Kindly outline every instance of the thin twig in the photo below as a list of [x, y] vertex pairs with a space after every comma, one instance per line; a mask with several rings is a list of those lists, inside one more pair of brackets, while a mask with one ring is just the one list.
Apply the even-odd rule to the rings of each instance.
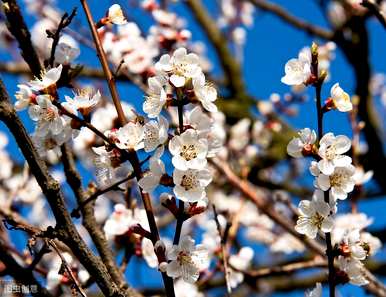
[[224, 274], [228, 297], [231, 294], [232, 290], [229, 279], [230, 273], [228, 266], [228, 256], [226, 245], [227, 238], [228, 236], [227, 235], [229, 232], [230, 225], [227, 224], [227, 228], [223, 232], [218, 218], [218, 214], [216, 210], [216, 208], [214, 204], [212, 204], [213, 211], [214, 215], [214, 221], [215, 219], [217, 229], [220, 237], [221, 253], [222, 261], [224, 269]]
[[386, 28], [386, 18], [385, 14], [381, 9], [378, 4], [373, 1], [366, 0], [362, 0], [362, 1], [361, 5], [369, 9], [373, 15], [377, 18], [384, 28], [385, 30]]
[[[325, 77], [319, 77], [318, 57], [318, 53], [317, 46], [314, 43], [311, 50], [312, 60], [311, 67], [312, 75], [314, 76], [316, 81], [314, 85], [315, 89], [316, 97], [317, 120], [318, 132], [318, 141], [320, 141], [323, 136], [323, 112], [321, 95], [322, 85]], [[328, 273], [329, 295], [331, 297], [335, 297], [335, 280], [334, 253], [332, 245], [331, 234], [330, 232], [325, 232], [325, 240], [327, 248], [326, 253], [328, 261], [328, 267], [329, 275]], [[329, 204], [329, 190], [324, 191], [324, 201]]]
[[271, 2], [263, 0], [248, 0], [258, 8], [264, 11], [270, 12], [280, 18], [280, 19], [298, 29], [305, 31], [305, 32], [323, 39], [330, 40], [333, 38], [333, 33], [325, 29], [312, 24], [305, 21], [291, 14], [286, 10], [280, 6]]
[[83, 208], [89, 203], [95, 200], [100, 196], [115, 189], [120, 185], [125, 182], [129, 181], [129, 180], [134, 178], [134, 174], [131, 174], [126, 177], [120, 180], [113, 184], [102, 189], [98, 189], [91, 195], [86, 199], [78, 205], [78, 207], [74, 209], [71, 213], [71, 216], [75, 217], [79, 217], [79, 211]]
[[[87, 0], [80, 0], [85, 12], [91, 31], [95, 44], [99, 59], [105, 74], [112, 98], [114, 104], [117, 111], [119, 121], [123, 127], [127, 122], [121, 103], [114, 79], [108, 64], [107, 58], [97, 31]], [[156, 223], [150, 195], [139, 188], [144, 207], [146, 211], [148, 221], [151, 232], [153, 246], [160, 238], [159, 231]], [[137, 180], [142, 179], [143, 174], [140, 162], [137, 154], [135, 150], [132, 149], [128, 151], [128, 159], [133, 168], [134, 174]], [[162, 273], [166, 294], [169, 297], [175, 297], [173, 282], [171, 278], [164, 272]], [[166, 255], [163, 253], [159, 255], [162, 261], [166, 259]]]
[[114, 78], [110, 70], [108, 62], [101, 42], [98, 33], [88, 4], [86, 0], [80, 0], [87, 18], [94, 41], [98, 55], [100, 61], [103, 69], [108, 86], [109, 87], [113, 102], [117, 111], [119, 121], [123, 127], [127, 122], [121, 103], [117, 89], [114, 80]]
[[63, 256], [61, 252], [57, 247], [54, 241], [50, 240], [49, 239], [49, 244], [55, 251], [60, 258], [65, 269], [67, 273], [73, 282], [74, 285], [77, 290], [80, 294], [81, 296], [86, 297], [87, 297], [86, 293], [83, 290], [79, 282], [75, 276], [74, 275], [71, 268], [70, 269], [69, 265], [66, 260]]
[[75, 7], [70, 15], [67, 14], [69, 13], [64, 13], [58, 26], [54, 34], [52, 32], [48, 30], [46, 31], [48, 38], [52, 38], [53, 40], [52, 44], [51, 49], [50, 57], [48, 61], [48, 64], [51, 68], [54, 67], [56, 49], [59, 42], [61, 31], [65, 28], [71, 24], [73, 18], [75, 17], [77, 9]]

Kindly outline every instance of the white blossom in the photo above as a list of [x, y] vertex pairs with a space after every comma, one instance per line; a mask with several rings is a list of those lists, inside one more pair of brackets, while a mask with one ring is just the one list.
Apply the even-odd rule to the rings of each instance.
[[349, 279], [349, 282], [354, 285], [361, 286], [368, 284], [368, 281], [362, 272], [364, 268], [363, 263], [358, 260], [350, 258], [346, 258], [342, 256], [339, 256], [337, 260], [338, 266], [340, 270], [346, 273]]
[[249, 131], [251, 123], [250, 119], [246, 118], [244, 118], [237, 122], [230, 130], [230, 134], [229, 147], [237, 151], [241, 150], [246, 147], [249, 142], [250, 138]]
[[139, 224], [146, 230], [149, 230], [149, 227], [147, 219], [146, 212], [144, 209], [137, 208], [133, 209], [128, 209], [122, 204], [116, 204], [114, 207], [114, 211], [109, 218], [105, 223], [103, 229], [106, 235], [107, 239], [111, 239], [116, 236], [125, 234], [129, 229], [132, 226]]
[[342, 112], [346, 112], [351, 111], [353, 107], [351, 102], [350, 97], [339, 85], [339, 83], [337, 83], [332, 86], [331, 91], [331, 98], [333, 102], [334, 107], [340, 111]]
[[37, 122], [36, 134], [39, 136], [46, 136], [50, 131], [53, 135], [57, 135], [63, 131], [65, 123], [65, 120], [60, 115], [57, 107], [52, 104], [50, 95], [38, 95], [36, 99], [37, 104], [30, 106], [28, 111], [29, 115], [32, 120]]
[[98, 183], [105, 186], [109, 185], [116, 181], [117, 178], [122, 176], [123, 177], [127, 176], [132, 170], [131, 166], [127, 168], [127, 167], [123, 166], [121, 159], [121, 153], [116, 149], [111, 150], [107, 151], [104, 146], [99, 147], [93, 147], [92, 149], [97, 156], [94, 160], [94, 164], [96, 168], [96, 175]]
[[144, 128], [140, 123], [136, 122], [137, 123], [130, 122], [125, 125], [117, 130], [116, 133], [117, 142], [116, 143], [117, 147], [121, 149], [129, 149], [138, 150], [143, 148], [144, 146], [143, 140], [144, 134]]
[[310, 291], [306, 292], [305, 297], [322, 297], [322, 286], [319, 282], [317, 283], [316, 284], [315, 288]]
[[303, 156], [303, 151], [311, 151], [313, 146], [316, 141], [316, 133], [315, 131], [308, 128], [304, 128], [298, 132], [299, 137], [294, 138], [288, 143], [287, 148], [287, 153], [291, 156], [297, 158], [299, 158]]
[[205, 77], [203, 73], [200, 74], [193, 79], [193, 84], [194, 90], [196, 97], [201, 103], [204, 108], [205, 109], [210, 112], [216, 112], [217, 110], [217, 106], [213, 103], [217, 98], [217, 93], [216, 89], [212, 86], [208, 85], [205, 81]]
[[200, 272], [208, 267], [209, 263], [209, 259], [207, 251], [203, 245], [195, 245], [195, 241], [189, 236], [185, 236], [180, 239], [179, 245], [174, 245], [171, 249], [167, 251], [167, 257], [170, 262], [167, 265], [166, 273], [170, 277], [175, 278], [182, 277], [183, 280], [189, 283], [193, 283], [197, 281]]
[[167, 100], [167, 95], [164, 86], [165, 82], [163, 78], [158, 76], [148, 78], [148, 95], [145, 99], [145, 101], [143, 104], [143, 111], [147, 114], [149, 118], [153, 118], [157, 117], [160, 113]]
[[208, 150], [208, 144], [206, 139], [200, 139], [198, 134], [196, 130], [192, 129], [188, 129], [180, 135], [177, 135], [172, 138], [169, 143], [169, 148], [170, 152], [173, 156], [172, 158], [172, 162], [175, 167], [180, 170], [195, 169], [201, 169], [205, 167], [207, 163], [207, 159], [206, 158]]
[[202, 71], [199, 65], [199, 59], [197, 55], [193, 53], [187, 54], [187, 50], [184, 48], [179, 48], [175, 50], [172, 56], [166, 54], [162, 56], [155, 66], [156, 70], [170, 74], [170, 82], [176, 87], [180, 87], [184, 86], [187, 80], [194, 78], [201, 75]]
[[86, 88], [79, 91], [79, 92], [75, 94], [74, 98], [68, 97], [70, 96], [65, 96], [66, 101], [70, 104], [74, 106], [81, 114], [86, 115], [93, 109], [97, 106], [100, 101], [101, 97], [99, 90], [96, 92], [89, 88]]
[[321, 190], [326, 191], [331, 189], [331, 193], [334, 198], [337, 199], [343, 200], [347, 198], [347, 194], [353, 191], [355, 185], [355, 181], [353, 177], [355, 171], [355, 167], [350, 164], [348, 166], [342, 167], [335, 167], [335, 168], [331, 175], [326, 175], [322, 173], [318, 174], [316, 180], [316, 186], [320, 188]]
[[361, 232], [360, 235], [360, 240], [364, 245], [367, 252], [369, 256], [371, 256], [377, 253], [382, 247], [382, 243], [380, 239], [374, 236], [368, 232]]
[[163, 162], [161, 159], [161, 157], [163, 153], [163, 147], [158, 148], [155, 153], [150, 159], [149, 162], [149, 171], [145, 173], [145, 174], [138, 182], [139, 186], [146, 192], [151, 192], [159, 185], [161, 178], [165, 173], [165, 167]]
[[0, 131], [0, 162], [1, 166], [0, 175], [0, 180], [9, 178], [12, 174], [13, 163], [9, 155], [6, 150], [4, 150], [8, 143], [8, 139], [6, 135]]
[[168, 132], [169, 124], [167, 120], [167, 119], [162, 116], [159, 116], [158, 121], [152, 121], [154, 120], [147, 122], [144, 126], [144, 139], [143, 137], [144, 145], [144, 150], [147, 152], [153, 151], [155, 149], [160, 145], [164, 144], [165, 142], [168, 138]]
[[319, 143], [319, 147], [318, 154], [322, 158], [318, 163], [318, 167], [323, 174], [327, 175], [331, 175], [334, 171], [335, 167], [344, 167], [350, 165], [352, 160], [349, 156], [342, 155], [350, 149], [351, 145], [351, 141], [347, 136], [341, 135], [336, 136], [332, 133], [326, 133], [321, 139]]
[[345, 247], [345, 253], [349, 253], [349, 256], [357, 260], [364, 260], [367, 256], [367, 252], [364, 248], [364, 246], [362, 242], [361, 243], [360, 230], [358, 229], [353, 229], [346, 233], [342, 240], [341, 245], [343, 244]]
[[212, 178], [209, 170], [205, 168], [200, 170], [190, 169], [183, 171], [175, 169], [173, 173], [173, 179], [175, 186], [173, 190], [178, 199], [187, 202], [196, 202], [205, 198], [206, 196], [205, 187], [211, 182]]
[[305, 246], [297, 238], [292, 235], [288, 233], [283, 233], [285, 234], [280, 234], [271, 244], [269, 249], [273, 252], [279, 252], [287, 254], [290, 254], [296, 252], [302, 252], [305, 250]]
[[59, 79], [60, 78], [63, 66], [61, 64], [57, 67], [52, 68], [46, 72], [42, 72], [41, 77], [36, 79], [29, 82], [29, 84], [34, 90], [38, 91], [48, 89], [56, 84]]
[[110, 22], [117, 25], [122, 25], [127, 23], [127, 21], [119, 4], [114, 4], [109, 8], [108, 13], [108, 18], [109, 22]]
[[291, 85], [299, 85], [305, 83], [311, 75], [311, 61], [310, 54], [305, 53], [300, 51], [298, 58], [291, 59], [286, 63], [285, 68], [285, 76], [281, 80], [284, 84]]
[[[254, 252], [252, 248], [248, 247], [244, 247], [240, 249], [238, 253], [229, 257], [229, 284], [231, 288], [236, 288], [239, 284], [243, 282], [244, 278], [244, 274], [239, 270], [244, 271], [251, 265], [251, 261], [253, 260]], [[236, 269], [238, 270], [233, 270]]]
[[355, 179], [355, 184], [358, 185], [362, 185], [370, 181], [373, 176], [374, 172], [372, 170], [365, 172], [363, 168], [364, 167], [356, 166], [355, 168], [355, 172], [353, 176], [354, 181]]
[[20, 89], [16, 92], [15, 96], [17, 100], [15, 103], [15, 109], [19, 111], [24, 109], [28, 107], [31, 104], [35, 103], [36, 97], [32, 90], [28, 85], [23, 84], [19, 84], [16, 86]]
[[333, 231], [331, 232], [332, 236], [332, 240], [333, 244], [337, 244], [342, 241], [345, 235], [349, 232], [356, 229], [361, 230], [365, 229], [372, 224], [373, 220], [367, 217], [366, 213], [349, 213], [345, 214], [341, 214], [336, 216], [335, 218]]
[[60, 37], [55, 53], [55, 60], [57, 63], [64, 64], [69, 64], [79, 56], [80, 52], [79, 46], [75, 39], [69, 35], [68, 34], [64, 34]]
[[304, 234], [311, 238], [315, 238], [319, 229], [325, 232], [331, 232], [333, 225], [333, 220], [330, 215], [331, 215], [331, 208], [329, 204], [324, 201], [324, 193], [319, 190], [315, 190], [314, 194], [311, 201], [307, 200], [303, 200], [299, 203], [299, 207], [298, 207], [300, 214], [296, 224], [295, 229], [298, 233]]

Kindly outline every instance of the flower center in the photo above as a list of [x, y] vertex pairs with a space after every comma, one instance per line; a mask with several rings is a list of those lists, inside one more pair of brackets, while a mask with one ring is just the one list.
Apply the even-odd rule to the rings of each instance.
[[330, 183], [331, 187], [337, 186], [341, 186], [343, 184], [347, 182], [350, 176], [347, 173], [343, 172], [339, 172], [332, 174], [330, 177]]
[[56, 147], [57, 147], [58, 144], [56, 140], [50, 137], [46, 139], [45, 138], [44, 145], [45, 149], [47, 150], [51, 150]]
[[181, 150], [180, 155], [182, 157], [187, 161], [189, 161], [197, 157], [197, 153], [195, 145], [191, 144], [189, 145], [183, 145]]
[[177, 257], [177, 260], [180, 265], [192, 265], [193, 263], [191, 256], [186, 252], [184, 251], [180, 251]]
[[185, 191], [187, 191], [195, 188], [198, 186], [198, 182], [195, 176], [190, 174], [184, 174], [182, 177], [180, 185], [183, 187], [184, 187]]
[[336, 154], [336, 150], [335, 146], [331, 146], [327, 147], [326, 151], [325, 156], [327, 160], [333, 160], [335, 158]]
[[47, 109], [46, 107], [45, 114], [43, 116], [44, 120], [48, 122], [52, 122], [56, 117], [56, 113], [54, 108], [50, 107], [48, 107]]
[[324, 217], [320, 215], [320, 214], [316, 212], [314, 216], [311, 219], [312, 226], [313, 225], [317, 226], [318, 229], [320, 229], [324, 219]]
[[145, 139], [152, 143], [157, 141], [158, 139], [158, 132], [155, 128], [154, 130], [151, 126], [151, 128], [147, 128], [145, 131]]

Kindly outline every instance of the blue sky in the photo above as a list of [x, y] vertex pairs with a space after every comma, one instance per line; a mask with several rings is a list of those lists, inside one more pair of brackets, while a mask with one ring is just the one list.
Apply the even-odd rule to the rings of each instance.
[[[300, 49], [311, 44], [313, 38], [306, 34], [290, 27], [271, 15], [257, 12], [255, 16], [255, 24], [248, 32], [248, 42], [245, 49], [245, 63], [243, 67], [244, 76], [248, 90], [251, 94], [259, 98], [268, 98], [271, 93], [275, 92], [282, 95], [290, 89], [279, 81], [283, 74], [285, 61], [296, 56]], [[386, 72], [386, 61], [383, 56], [386, 51], [386, 43], [379, 40], [385, 40], [385, 32], [375, 19], [369, 21], [371, 64], [375, 72]], [[280, 4], [299, 17], [309, 20], [316, 24], [327, 26], [324, 17], [313, 0], [276, 0], [275, 2]], [[354, 86], [352, 71], [338, 49], [331, 68], [332, 80], [325, 85], [323, 93], [327, 96], [331, 85], [337, 82], [350, 93]], [[138, 275], [136, 259], [130, 265], [128, 271], [128, 279], [137, 286], [145, 286], [150, 278], [155, 286], [160, 281], [158, 272], [148, 269], [141, 264]], [[386, 206], [386, 200], [377, 199], [360, 204], [360, 210], [375, 218], [374, 228], [386, 227], [386, 218], [382, 215], [382, 211]], [[296, 128], [315, 127], [314, 105], [311, 92], [309, 100], [299, 108], [299, 117], [289, 120]], [[351, 135], [346, 114], [333, 112], [326, 115], [325, 131], [332, 131], [336, 134], [342, 133]], [[190, 15], [185, 8], [178, 4], [177, 10], [180, 15], [186, 16], [188, 27], [192, 32], [194, 40], [202, 40], [207, 44], [205, 36], [201, 30], [193, 21]], [[89, 0], [95, 19], [102, 16], [112, 2], [111, 1]], [[130, 94], [129, 98], [135, 98], [133, 104], [139, 108], [143, 95], [135, 88], [125, 84], [118, 87], [121, 93]], [[75, 0], [67, 0], [60, 3], [59, 7], [69, 12], [74, 6], [78, 6], [78, 14], [77, 19], [85, 23], [84, 15], [79, 2]], [[94, 53], [88, 49], [84, 49], [78, 60], [94, 66], [98, 66], [98, 61]], [[342, 291], [342, 296], [365, 296], [363, 291], [351, 286], [346, 286]], [[17, 82], [14, 77], [2, 74], [10, 94], [14, 94]], [[129, 15], [143, 24], [145, 28], [149, 25], [142, 12], [130, 9]], [[215, 67], [215, 73], [219, 72], [219, 66], [213, 49], [209, 48], [209, 55]], [[12, 139], [9, 148], [15, 157], [20, 159], [20, 155]], [[304, 292], [296, 292], [292, 294], [278, 294], [273, 296], [303, 296]], [[0, 53], [0, 61], [6, 61], [11, 57]], [[202, 1], [208, 3], [208, 7], [213, 9], [215, 0]], [[33, 24], [33, 18], [28, 15], [27, 20], [28, 24]], [[127, 9], [127, 1], [119, 1]], [[0, 130], [4, 131], [4, 125], [0, 123]], [[25, 112], [21, 116], [26, 119]]]

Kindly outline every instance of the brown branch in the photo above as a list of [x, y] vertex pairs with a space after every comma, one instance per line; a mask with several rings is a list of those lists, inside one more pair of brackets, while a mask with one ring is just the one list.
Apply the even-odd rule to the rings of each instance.
[[246, 271], [241, 271], [233, 267], [232, 268], [243, 273], [249, 277], [254, 278], [259, 278], [272, 276], [277, 275], [281, 275], [295, 272], [299, 270], [313, 268], [327, 268], [327, 262], [318, 257], [312, 260], [292, 263], [287, 264], [279, 266], [270, 267], [262, 268], [256, 270]]
[[246, 96], [246, 91], [241, 68], [234, 56], [228, 47], [227, 43], [227, 39], [221, 32], [203, 4], [200, 0], [187, 0], [186, 5], [188, 6], [197, 22], [201, 25], [207, 37], [214, 47], [223, 69], [226, 76], [226, 83], [234, 96], [241, 98]]
[[106, 296], [117, 296], [119, 291], [115, 283], [113, 282], [101, 260], [96, 257], [87, 246], [78, 233], [65, 206], [64, 200], [58, 182], [49, 175], [45, 164], [38, 154], [28, 134], [11, 104], [7, 93], [1, 80], [0, 81], [0, 120], [4, 122], [14, 137], [30, 168], [43, 192], [46, 197], [56, 220], [56, 229], [55, 235], [67, 245], [78, 258], [82, 264], [95, 279], [100, 288]]
[[117, 111], [118, 116], [121, 126], [124, 126], [127, 122], [121, 103], [114, 79], [114, 78], [109, 67], [108, 61], [98, 34], [89, 6], [86, 0], [80, 0], [84, 10], [91, 31], [98, 55], [98, 57], [101, 63], [103, 70], [112, 98], [114, 104]]
[[224, 270], [224, 277], [227, 290], [227, 296], [231, 296], [230, 295], [232, 291], [232, 288], [230, 284], [229, 275], [228, 256], [226, 245], [226, 243], [229, 232], [230, 225], [227, 225], [227, 227], [223, 232], [218, 218], [218, 214], [216, 208], [214, 204], [212, 204], [213, 211], [214, 215], [214, 218], [219, 236], [220, 236], [221, 254], [221, 259], [223, 264]]
[[[317, 140], [318, 144], [322, 138], [324, 133], [323, 130], [323, 114], [321, 93], [323, 84], [325, 77], [319, 75], [318, 47], [314, 43], [311, 48], [311, 54], [312, 58], [311, 67], [312, 74], [315, 78], [316, 81], [313, 85], [315, 89], [316, 104], [317, 118], [317, 136], [318, 134]], [[326, 255], [328, 260], [328, 273], [329, 295], [331, 297], [335, 297], [336, 294], [335, 289], [336, 285], [335, 280], [335, 272], [334, 261], [335, 257], [334, 252], [332, 245], [331, 234], [330, 232], [325, 232], [326, 251]], [[329, 204], [329, 190], [323, 192], [324, 196], [324, 202]]]
[[[126, 125], [127, 120], [124, 114], [119, 96], [114, 79], [108, 64], [107, 58], [101, 43], [90, 9], [86, 0], [80, 0], [85, 12], [95, 44], [99, 59], [103, 69], [109, 87], [113, 102], [117, 111], [119, 121], [122, 126]], [[151, 239], [154, 247], [156, 242], [160, 239], [159, 231], [156, 223], [150, 195], [139, 188], [144, 207], [146, 211], [148, 221], [152, 237]], [[134, 174], [137, 180], [141, 179], [143, 174], [140, 161], [139, 160], [136, 151], [132, 149], [128, 151], [128, 159], [133, 168]], [[169, 297], [174, 297], [175, 295], [174, 291], [173, 280], [163, 271], [162, 276], [164, 283], [166, 294]], [[166, 255], [160, 253], [158, 256], [160, 261], [166, 261]]]
[[[31, 269], [21, 266], [15, 259], [9, 251], [6, 245], [5, 246], [3, 242], [0, 238], [0, 261], [5, 265], [6, 273], [12, 277], [18, 282], [22, 283], [24, 285], [28, 286], [31, 292], [31, 295], [39, 297], [52, 297], [52, 295], [43, 287], [40, 284], [36, 279]], [[36, 287], [36, 292], [32, 289]]]
[[7, 26], [9, 30], [18, 42], [19, 46], [21, 50], [21, 54], [24, 59], [29, 66], [34, 76], [39, 77], [42, 70], [42, 66], [40, 62], [39, 58], [32, 44], [29, 31], [25, 23], [22, 15], [16, 0], [2, 0], [3, 4], [3, 8], [7, 19]]
[[[315, 241], [304, 236], [296, 232], [293, 227], [293, 223], [289, 221], [276, 212], [272, 205], [265, 197], [264, 193], [253, 187], [253, 185], [238, 177], [232, 170], [227, 163], [215, 158], [210, 161], [218, 171], [223, 174], [232, 186], [240, 191], [246, 198], [254, 203], [258, 208], [261, 211], [290, 234], [298, 239], [313, 252], [322, 256], [325, 256], [324, 248]], [[386, 289], [385, 285], [378, 281], [368, 270], [364, 269], [364, 273], [369, 281], [369, 284], [365, 288], [370, 292], [378, 296], [386, 296]]]
[[82, 223], [90, 235], [101, 258], [109, 273], [115, 282], [121, 287], [127, 288], [129, 296], [140, 296], [134, 289], [128, 287], [114, 260], [113, 255], [103, 232], [98, 224], [97, 224], [94, 212], [93, 204], [85, 204], [86, 198], [86, 194], [82, 187], [81, 178], [76, 168], [72, 154], [66, 145], [62, 145], [61, 149], [63, 166], [67, 181], [73, 191], [79, 205], [83, 205], [80, 209], [83, 217]]
[[67, 14], [69, 13], [64, 13], [56, 30], [55, 33], [50, 32], [52, 31], [47, 30], [46, 32], [49, 38], [52, 38], [53, 40], [52, 44], [51, 49], [50, 57], [48, 61], [48, 66], [49, 64], [51, 68], [54, 67], [55, 58], [55, 54], [58, 43], [59, 43], [61, 31], [65, 29], [68, 25], [69, 26], [76, 14], [76, 9], [75, 7], [70, 15]]
[[266, 198], [264, 193], [255, 188], [248, 182], [238, 177], [232, 170], [226, 162], [220, 160], [220, 159], [215, 158], [210, 161], [220, 173], [222, 173], [232, 186], [239, 190], [247, 199], [251, 201], [265, 214], [284, 229], [286, 231], [292, 235], [297, 238], [302, 242], [312, 251], [316, 253], [324, 256], [324, 251], [323, 247], [313, 240], [301, 235], [295, 231], [293, 227], [293, 223], [276, 212], [272, 205]]
[[386, 17], [384, 13], [379, 6], [379, 4], [375, 3], [372, 1], [366, 0], [362, 0], [362, 1], [361, 5], [369, 9], [369, 10], [379, 21], [386, 30]]
[[80, 294], [83, 297], [87, 297], [80, 284], [76, 277], [74, 275], [71, 268], [70, 269], [69, 265], [66, 260], [63, 256], [61, 252], [52, 240], [49, 240], [49, 244], [55, 251], [60, 258], [65, 269], [67, 273], [70, 277], [76, 289]]
[[321, 27], [314, 25], [303, 20], [291, 14], [286, 10], [282, 7], [276, 4], [263, 0], [248, 0], [258, 8], [263, 11], [265, 11], [277, 16], [283, 21], [296, 28], [306, 32], [307, 33], [323, 39], [329, 40], [333, 38], [333, 33]]

